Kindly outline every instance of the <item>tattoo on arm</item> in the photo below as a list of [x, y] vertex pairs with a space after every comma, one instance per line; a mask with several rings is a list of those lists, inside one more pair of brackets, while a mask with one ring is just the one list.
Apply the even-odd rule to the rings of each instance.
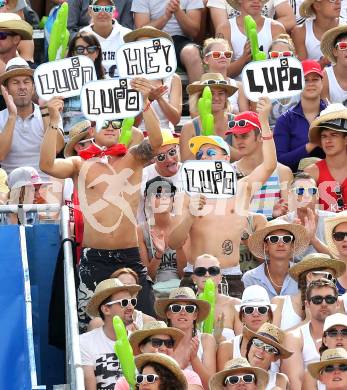
[[148, 141], [147, 139], [142, 141], [139, 145], [137, 145], [130, 149], [130, 153], [133, 155], [135, 159], [141, 161], [145, 163], [150, 161], [154, 158], [154, 154], [151, 146], [149, 140]]
[[225, 240], [222, 244], [222, 248], [223, 254], [227, 255], [231, 255], [233, 251], [233, 244], [231, 240]]

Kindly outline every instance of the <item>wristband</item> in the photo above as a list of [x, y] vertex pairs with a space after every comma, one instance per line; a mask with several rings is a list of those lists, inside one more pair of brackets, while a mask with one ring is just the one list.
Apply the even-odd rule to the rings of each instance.
[[49, 123], [49, 127], [56, 130], [60, 130], [59, 127], [59, 126], [54, 125], [50, 124]]
[[49, 113], [46, 113], [42, 114], [41, 112], [41, 116], [44, 117], [48, 117], [49, 115]]
[[150, 101], [148, 101], [148, 102], [145, 106], [143, 110], [143, 112], [146, 112], [151, 106], [152, 102]]
[[273, 135], [272, 134], [268, 136], [264, 136], [260, 137], [263, 139], [261, 140], [265, 140], [264, 141], [273, 139]]

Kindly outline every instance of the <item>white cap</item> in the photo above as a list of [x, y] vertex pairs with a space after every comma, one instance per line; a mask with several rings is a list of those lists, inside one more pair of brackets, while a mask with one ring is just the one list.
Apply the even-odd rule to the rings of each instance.
[[338, 325], [347, 327], [347, 315], [345, 314], [340, 313], [336, 313], [327, 317], [326, 318], [324, 323], [323, 332], [324, 332], [334, 326], [338, 326]]
[[270, 306], [272, 311], [276, 310], [277, 305], [271, 303], [266, 289], [260, 286], [256, 285], [252, 285], [247, 287], [243, 292], [242, 299], [240, 304], [235, 306], [236, 311], [239, 312], [242, 306], [252, 306], [256, 307], [263, 306]]
[[42, 181], [41, 177], [35, 168], [31, 167], [20, 167], [13, 170], [8, 176], [8, 184], [11, 189], [19, 188], [25, 186], [31, 185], [52, 184], [48, 181]]

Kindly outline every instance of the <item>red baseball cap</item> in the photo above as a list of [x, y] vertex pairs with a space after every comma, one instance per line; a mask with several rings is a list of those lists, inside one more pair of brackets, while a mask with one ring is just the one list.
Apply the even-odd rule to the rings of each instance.
[[254, 130], [261, 129], [261, 126], [258, 118], [258, 114], [252, 111], [246, 111], [234, 116], [234, 119], [229, 122], [228, 127], [226, 134], [244, 134]]
[[316, 73], [321, 77], [323, 78], [323, 73], [321, 67], [321, 66], [317, 61], [311, 60], [303, 60], [302, 63], [303, 70], [304, 72], [304, 76], [305, 76], [311, 73]]

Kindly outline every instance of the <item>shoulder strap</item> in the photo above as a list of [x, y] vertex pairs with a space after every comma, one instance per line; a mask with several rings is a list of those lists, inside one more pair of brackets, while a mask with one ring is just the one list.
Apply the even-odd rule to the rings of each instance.
[[197, 136], [200, 136], [201, 135], [200, 124], [199, 126], [199, 121], [198, 117], [197, 117], [193, 119], [193, 124], [195, 132], [196, 137]]

